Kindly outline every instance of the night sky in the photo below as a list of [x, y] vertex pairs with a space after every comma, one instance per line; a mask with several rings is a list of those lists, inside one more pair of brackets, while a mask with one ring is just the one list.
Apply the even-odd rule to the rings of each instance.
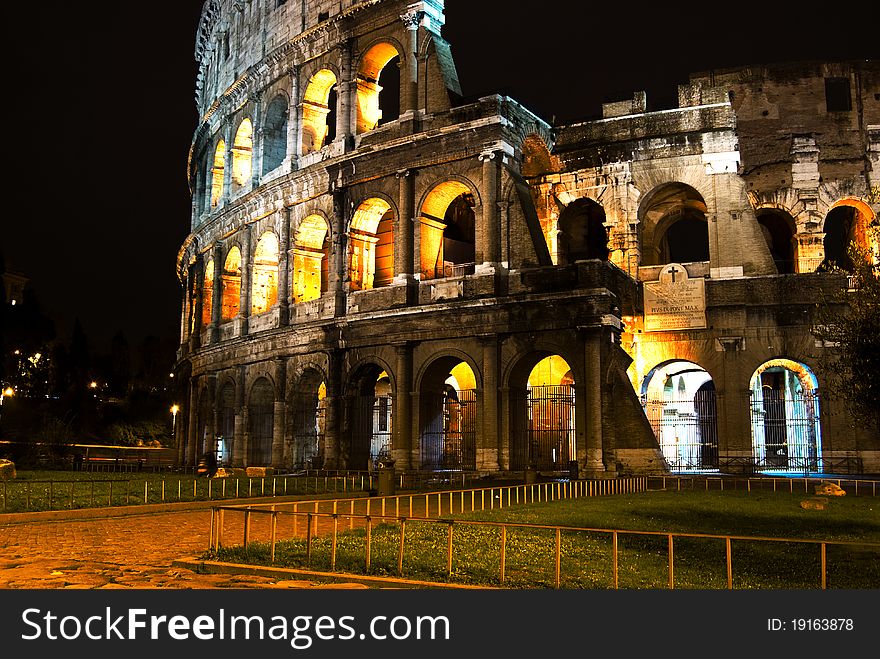
[[[196, 124], [194, 38], [203, 0], [105, 3], [31, 2], [22, 10], [34, 15], [8, 24], [7, 48], [13, 60], [7, 78], [6, 160], [13, 173], [6, 176], [9, 205], [3, 216], [0, 249], [8, 268], [24, 272], [63, 339], [69, 336], [77, 315], [92, 343], [99, 349], [121, 328], [132, 345], [147, 336], [174, 337], [178, 333], [180, 290], [175, 274], [176, 254], [190, 227], [190, 203], [185, 176], [186, 156]], [[717, 19], [715, 5], [677, 3], [646, 10], [633, 3], [587, 3], [580, 1], [514, 3], [507, 0], [447, 0], [445, 37], [451, 42], [465, 96], [507, 93], [544, 118], [560, 122], [599, 117], [602, 102], [629, 99], [635, 90], [647, 90], [649, 110], [674, 106], [677, 84], [687, 81], [688, 72], [738, 65], [825, 58], [876, 58], [879, 53], [868, 34], [851, 25], [852, 15], [837, 17], [826, 11], [821, 17], [773, 6], [725, 4], [725, 13]]]

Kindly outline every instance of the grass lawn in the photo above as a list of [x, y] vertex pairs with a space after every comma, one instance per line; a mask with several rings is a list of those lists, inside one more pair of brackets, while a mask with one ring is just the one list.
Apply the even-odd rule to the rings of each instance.
[[[456, 515], [454, 519], [612, 529], [880, 543], [880, 498], [849, 496], [830, 500], [826, 511], [800, 509], [804, 494], [682, 491], [619, 495], [516, 506], [493, 511]], [[820, 584], [820, 547], [814, 544], [732, 540], [733, 588], [818, 588]], [[507, 527], [505, 586], [517, 588], [546, 588], [555, 586], [555, 530]], [[561, 533], [561, 587], [566, 588], [612, 588], [612, 534], [567, 529]], [[501, 531], [499, 527], [455, 525], [452, 581], [499, 586]], [[667, 588], [668, 578], [668, 537], [618, 534], [618, 583], [621, 588]], [[727, 588], [725, 540], [721, 539], [674, 538], [674, 575], [676, 588]], [[431, 580], [447, 580], [448, 523], [407, 521], [403, 576]], [[828, 588], [880, 588], [880, 549], [829, 545], [826, 550]], [[396, 575], [400, 529], [397, 523], [378, 526], [372, 532], [370, 573]], [[336, 566], [339, 571], [364, 572], [365, 531], [357, 530], [339, 534]], [[254, 543], [247, 548], [224, 548], [208, 557], [235, 562], [268, 564], [268, 546]], [[276, 565], [296, 567], [305, 566], [305, 541], [282, 541], [276, 549]], [[330, 569], [331, 537], [323, 536], [313, 540], [311, 568]]]

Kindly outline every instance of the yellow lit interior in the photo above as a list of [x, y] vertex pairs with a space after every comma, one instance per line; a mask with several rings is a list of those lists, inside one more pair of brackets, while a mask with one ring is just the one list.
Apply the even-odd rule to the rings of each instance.
[[528, 380], [528, 384], [533, 387], [542, 386], [553, 386], [573, 383], [571, 369], [567, 362], [561, 357], [557, 355], [551, 355], [537, 363], [530, 373]]
[[327, 118], [330, 111], [329, 104], [329, 93], [337, 81], [335, 74], [327, 69], [322, 69], [313, 76], [308, 83], [304, 97], [302, 112], [302, 154], [304, 155], [321, 149], [324, 145], [328, 131]]
[[859, 250], [870, 257], [875, 265], [880, 264], [880, 233], [876, 227], [874, 212], [869, 205], [858, 199], [846, 198], [835, 203], [831, 210], [839, 206], [848, 206], [854, 208], [856, 213], [851, 231], [851, 240]]
[[205, 270], [203, 288], [203, 303], [202, 323], [203, 327], [207, 326], [211, 323], [212, 315], [213, 293], [213, 281], [215, 268], [213, 259], [210, 259], [207, 264]]
[[382, 70], [391, 60], [399, 54], [391, 44], [385, 43], [379, 43], [374, 46], [365, 54], [358, 72], [357, 85], [357, 132], [360, 133], [372, 130], [377, 126], [382, 117], [379, 101], [379, 94], [382, 88], [378, 84]]
[[266, 232], [261, 237], [257, 244], [254, 257], [253, 278], [251, 301], [251, 313], [255, 315], [266, 312], [277, 303], [278, 293], [277, 287], [278, 283], [278, 276], [279, 246], [277, 236], [271, 232]]
[[325, 219], [318, 215], [312, 215], [305, 218], [300, 225], [295, 240], [293, 275], [293, 295], [295, 303], [305, 302], [319, 298], [324, 290], [326, 275], [322, 276], [326, 268], [328, 255], [326, 243], [328, 228]]
[[458, 181], [446, 181], [435, 187], [429, 194], [422, 205], [420, 223], [420, 267], [422, 278], [427, 280], [443, 276], [443, 253], [444, 218], [451, 203], [460, 195], [472, 192], [468, 186]]
[[466, 362], [461, 362], [451, 370], [446, 382], [458, 391], [467, 390], [476, 390], [476, 380], [473, 371]]
[[225, 150], [226, 148], [225, 141], [221, 139], [218, 143], [216, 148], [213, 162], [211, 184], [211, 204], [212, 208], [217, 206], [222, 195], [225, 165]]
[[238, 246], [233, 246], [228, 252], [221, 277], [222, 285], [222, 297], [221, 320], [233, 320], [239, 313], [240, 296], [241, 274], [241, 254]]
[[387, 284], [393, 279], [393, 216], [390, 205], [384, 199], [372, 198], [361, 203], [353, 216], [350, 235], [350, 259], [349, 268], [352, 290], [364, 290]]
[[252, 174], [253, 129], [250, 119], [246, 118], [240, 124], [235, 136], [232, 152], [232, 176], [234, 181], [239, 185], [244, 186], [250, 181]]

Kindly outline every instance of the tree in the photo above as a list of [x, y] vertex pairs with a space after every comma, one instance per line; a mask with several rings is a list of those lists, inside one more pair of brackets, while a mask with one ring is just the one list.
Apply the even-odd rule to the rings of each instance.
[[859, 422], [880, 431], [880, 329], [880, 270], [870, 254], [851, 246], [852, 271], [847, 288], [819, 303], [813, 334], [826, 344], [825, 356], [827, 372], [827, 385], [831, 392], [842, 399], [851, 415]]

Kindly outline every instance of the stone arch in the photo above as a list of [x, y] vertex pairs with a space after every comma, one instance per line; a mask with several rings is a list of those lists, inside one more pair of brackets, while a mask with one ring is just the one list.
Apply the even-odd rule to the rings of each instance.
[[265, 375], [261, 374], [254, 380], [249, 389], [247, 402], [248, 420], [247, 465], [252, 466], [269, 466], [272, 461], [272, 442], [274, 430], [274, 417], [275, 387], [271, 380]]
[[336, 73], [329, 68], [322, 68], [311, 76], [305, 88], [302, 105], [302, 133], [301, 154], [305, 155], [319, 150], [335, 138], [335, 117], [337, 102], [335, 90], [338, 81]]
[[769, 360], [758, 367], [751, 377], [749, 385], [751, 398], [751, 428], [753, 452], [756, 466], [759, 471], [778, 471], [803, 473], [822, 472], [823, 464], [818, 380], [811, 368], [802, 362], [780, 357]]
[[783, 209], [769, 206], [765, 206], [755, 210], [755, 215], [772, 258], [779, 274], [790, 274], [798, 271], [798, 248], [796, 220], [789, 212]]
[[710, 248], [708, 226], [708, 209], [704, 196], [693, 186], [679, 182], [667, 182], [657, 186], [641, 199], [638, 212], [640, 222], [642, 255], [641, 265], [662, 265], [673, 262], [682, 263], [705, 261], [710, 260]]
[[218, 206], [222, 197], [225, 173], [226, 155], [226, 142], [221, 138], [217, 143], [214, 150], [214, 154], [211, 171], [211, 185], [210, 205], [213, 209]]
[[246, 117], [239, 124], [234, 137], [232, 149], [232, 181], [237, 190], [250, 186], [253, 172], [253, 125], [251, 119]]
[[364, 290], [386, 286], [392, 283], [394, 275], [394, 226], [396, 213], [393, 205], [382, 195], [376, 195], [362, 201], [357, 207], [352, 216], [349, 233], [349, 273], [351, 290]]
[[221, 321], [231, 321], [239, 315], [240, 307], [242, 260], [241, 250], [237, 244], [232, 244], [227, 251], [221, 275], [221, 300], [222, 304], [221, 311]]
[[880, 240], [878, 240], [878, 225], [875, 213], [869, 205], [859, 198], [847, 197], [838, 200], [831, 205], [822, 222], [824, 257], [819, 269], [839, 268], [851, 272], [855, 265], [848, 249], [851, 245], [856, 251], [876, 265], [880, 260]]
[[325, 453], [324, 447], [327, 397], [326, 374], [314, 364], [308, 364], [300, 368], [293, 379], [289, 392], [288, 408], [290, 412], [290, 426], [291, 436], [286, 463], [297, 469], [319, 468], [323, 465]]
[[270, 102], [266, 110], [263, 123], [262, 138], [262, 175], [265, 175], [281, 166], [287, 154], [287, 141], [289, 106], [289, 101], [285, 93], [278, 93]]
[[[401, 104], [400, 99], [401, 88], [400, 81], [400, 64], [403, 60], [402, 53], [407, 51], [393, 40], [384, 38], [373, 43], [366, 48], [358, 64], [356, 82], [356, 133], [359, 134], [370, 131], [389, 121], [395, 120], [399, 117]], [[385, 95], [379, 82], [386, 79], [392, 83]], [[387, 95], [396, 95], [396, 104], [382, 97]], [[385, 110], [391, 115], [396, 108], [396, 116], [383, 116]]]
[[595, 259], [607, 261], [609, 256], [608, 241], [608, 232], [605, 226], [605, 212], [602, 205], [587, 197], [572, 201], [560, 214], [557, 223], [558, 231], [555, 242], [555, 251], [551, 249], [551, 256], [555, 256], [554, 263], [564, 265], [578, 260]]
[[236, 385], [234, 379], [226, 378], [218, 382], [216, 409], [219, 423], [217, 430], [218, 440], [218, 463], [222, 465], [228, 465], [232, 463], [236, 439], [235, 432], [235, 418], [237, 409]]
[[257, 242], [253, 259], [251, 301], [251, 315], [257, 315], [268, 311], [278, 303], [278, 296], [279, 240], [277, 234], [270, 230], [264, 232]]
[[393, 431], [393, 402], [396, 389], [391, 372], [378, 358], [369, 358], [361, 361], [351, 369], [346, 388], [345, 400], [346, 418], [346, 439], [340, 447], [340, 461], [350, 469], [366, 469], [378, 459], [391, 454]]
[[421, 367], [415, 390], [419, 392], [419, 432], [421, 468], [428, 470], [476, 470], [476, 455], [479, 399], [478, 370], [471, 357], [459, 351], [451, 351], [446, 354], [436, 355]]
[[479, 202], [477, 187], [465, 178], [455, 176], [447, 178], [432, 185], [422, 199], [419, 208], [420, 264], [421, 278], [425, 280], [473, 273], [476, 249], [476, 229], [477, 219], [474, 210]]
[[213, 428], [213, 410], [211, 404], [211, 396], [207, 386], [202, 386], [198, 397], [197, 410], [197, 420], [195, 440], [196, 461], [200, 460], [205, 452], [210, 449], [213, 442], [212, 432]]
[[328, 290], [330, 237], [330, 228], [323, 214], [314, 213], [305, 217], [299, 224], [294, 236], [293, 265], [293, 294], [294, 304], [317, 299]]

